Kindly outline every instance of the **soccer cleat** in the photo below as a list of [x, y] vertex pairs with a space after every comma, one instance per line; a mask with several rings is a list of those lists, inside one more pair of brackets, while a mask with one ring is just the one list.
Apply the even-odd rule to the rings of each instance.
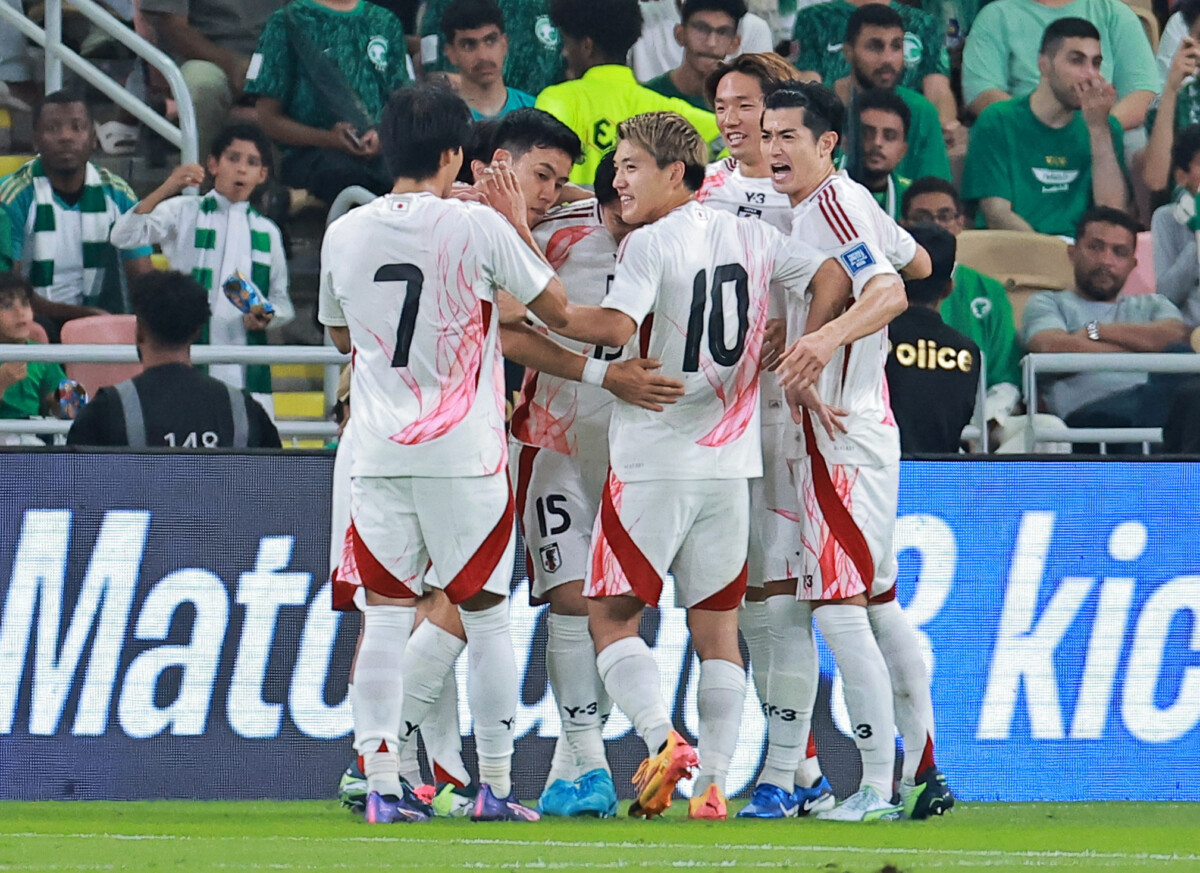
[[567, 817], [571, 815], [577, 796], [577, 787], [575, 783], [562, 779], [557, 779], [544, 789], [538, 801], [537, 810], [542, 815], [558, 817]]
[[613, 817], [617, 815], [618, 805], [616, 790], [611, 775], [604, 767], [591, 770], [575, 781], [577, 790], [575, 807], [569, 815], [576, 816], [593, 816], [601, 818]]
[[470, 814], [476, 800], [478, 792], [478, 788], [472, 785], [460, 787], [448, 782], [442, 785], [430, 802], [435, 816], [440, 817], [464, 817]]
[[437, 787], [433, 784], [423, 784], [413, 789], [415, 795], [424, 803], [432, 804], [437, 792]]
[[689, 775], [698, 764], [698, 753], [677, 731], [672, 730], [657, 754], [643, 760], [631, 781], [638, 788], [639, 794], [629, 808], [629, 816], [650, 818], [661, 814], [670, 807], [672, 794], [677, 783]]
[[716, 784], [710, 784], [706, 790], [699, 796], [695, 796], [689, 799], [688, 818], [695, 820], [705, 820], [722, 821], [727, 819], [727, 806], [725, 798]]
[[414, 804], [407, 796], [383, 795], [377, 792], [370, 792], [367, 797], [364, 814], [365, 822], [372, 824], [387, 824], [403, 822], [424, 822], [430, 819], [428, 808], [418, 800]]
[[505, 798], [497, 798], [488, 784], [480, 784], [470, 817], [472, 821], [537, 821], [542, 817], [535, 810], [527, 808], [515, 800], [512, 792]]
[[868, 784], [833, 808], [818, 813], [817, 818], [822, 820], [854, 822], [883, 821], [891, 821], [899, 819], [903, 812], [903, 807], [897, 804], [893, 804], [879, 794], [877, 790]]
[[740, 818], [777, 819], [797, 816], [799, 807], [798, 792], [788, 792], [775, 785], [767, 783], [760, 783], [755, 788], [750, 801], [736, 815]]
[[920, 820], [942, 815], [954, 806], [955, 799], [942, 772], [935, 767], [929, 767], [919, 775], [914, 784], [906, 784], [903, 780], [900, 785], [901, 801], [906, 819]]
[[342, 805], [356, 812], [364, 811], [367, 795], [367, 781], [365, 776], [355, 763], [346, 769], [340, 778], [338, 787], [339, 799]]
[[836, 805], [836, 798], [827, 779], [822, 775], [814, 786], [807, 788], [797, 785], [792, 795], [797, 808], [796, 815], [801, 817], [831, 809]]

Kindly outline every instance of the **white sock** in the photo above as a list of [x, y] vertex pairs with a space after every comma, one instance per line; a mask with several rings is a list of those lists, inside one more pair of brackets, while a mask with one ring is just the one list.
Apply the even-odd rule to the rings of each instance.
[[375, 791], [385, 795], [399, 795], [401, 791], [396, 753], [398, 744], [397, 730], [404, 700], [403, 664], [405, 649], [415, 618], [415, 608], [386, 605], [367, 605], [364, 611], [363, 634], [355, 666], [354, 705], [355, 748], [363, 756], [369, 791]]
[[673, 727], [667, 706], [662, 698], [659, 671], [650, 649], [639, 636], [621, 638], [597, 654], [597, 667], [605, 687], [614, 703], [628, 716], [635, 729], [646, 743], [650, 754], [657, 754]]
[[759, 782], [773, 784], [787, 791], [794, 789], [796, 772], [801, 765], [810, 728], [818, 681], [818, 666], [812, 622], [812, 607], [808, 601], [799, 601], [791, 594], [771, 596], [766, 602], [773, 657], [768, 690], [768, 747]]
[[518, 686], [517, 670], [510, 630], [509, 603], [505, 601], [487, 609], [478, 611], [459, 610], [468, 640], [468, 675], [467, 696], [474, 724], [480, 782], [489, 785], [496, 797], [505, 798], [512, 792], [511, 769]]
[[551, 613], [547, 619], [548, 633], [546, 663], [549, 681], [557, 702], [564, 735], [569, 744], [568, 774], [562, 777], [571, 781], [594, 769], [608, 767], [602, 737], [601, 690], [603, 686], [596, 664], [596, 655], [586, 616], [570, 616]]
[[461, 755], [461, 729], [459, 720], [457, 675], [453, 667], [445, 675], [442, 689], [421, 727], [421, 731], [435, 782], [449, 781], [461, 786], [466, 786], [472, 781]]
[[465, 645], [461, 639], [439, 627], [431, 621], [425, 620], [413, 631], [404, 655], [404, 696], [403, 722], [400, 726], [400, 743], [415, 744], [417, 728], [426, 720], [442, 692], [446, 674], [453, 671], [454, 664]]
[[571, 775], [576, 768], [574, 755], [571, 750], [571, 745], [564, 730], [560, 732], [555, 744], [550, 768], [544, 786], [543, 791], [559, 780], [572, 781], [576, 778]]
[[710, 659], [701, 662], [697, 696], [699, 723], [698, 747], [700, 766], [693, 788], [693, 796], [697, 796], [714, 783], [723, 794], [729, 766], [736, 749], [738, 733], [742, 718], [746, 687], [746, 676], [742, 666], [726, 660]]
[[936, 730], [928, 676], [917, 636], [899, 604], [894, 600], [869, 606], [867, 611], [871, 627], [889, 671], [893, 691], [896, 725], [903, 739], [904, 751], [901, 777], [912, 782], [924, 766], [934, 766], [933, 752]]
[[768, 624], [767, 611], [767, 601], [754, 601], [746, 600], [740, 609], [738, 619], [739, 628], [746, 643], [750, 658], [750, 671], [760, 702], [764, 704], [768, 701], [768, 678], [772, 663], [771, 631]]
[[421, 771], [418, 754], [418, 745], [414, 740], [400, 743], [397, 754], [400, 776], [411, 785], [416, 786], [423, 784], [423, 777]]
[[834, 655], [843, 676], [845, 699], [855, 741], [862, 759], [862, 786], [872, 785], [886, 800], [893, 794], [895, 754], [895, 731], [891, 688], [886, 664], [876, 642], [864, 607], [844, 604], [827, 604], [815, 610], [818, 627]]

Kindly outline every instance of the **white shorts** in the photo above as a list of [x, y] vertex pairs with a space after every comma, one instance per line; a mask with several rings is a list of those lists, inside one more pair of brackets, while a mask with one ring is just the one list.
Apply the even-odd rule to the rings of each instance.
[[762, 440], [764, 477], [750, 481], [750, 515], [751, 521], [748, 556], [748, 587], [762, 588], [767, 581], [780, 581], [799, 578], [801, 565], [801, 513], [788, 459], [783, 456], [782, 445], [783, 424], [764, 425]]
[[544, 602], [548, 592], [563, 583], [585, 579], [593, 530], [607, 473], [607, 459], [583, 459], [547, 449], [514, 443], [510, 450], [517, 512], [522, 521], [527, 553], [526, 565], [531, 579], [531, 598], [535, 603]]
[[747, 574], [746, 561], [749, 533], [749, 489], [746, 479], [706, 480], [662, 480], [622, 483], [610, 472], [593, 535], [591, 559], [585, 589], [586, 597], [634, 595], [650, 606], [657, 606], [667, 572], [675, 575], [676, 605], [715, 610], [737, 609], [744, 595]]
[[829, 465], [815, 448], [815, 440], [809, 439], [810, 455], [794, 462], [793, 469], [799, 501], [804, 508], [801, 575], [797, 587], [797, 598], [803, 600], [839, 600], [866, 593], [870, 599], [887, 600], [894, 596], [894, 586], [897, 574], [893, 543], [898, 500], [899, 463], [883, 466]]
[[[513, 496], [505, 470], [490, 476], [462, 478], [356, 477], [351, 480], [350, 519], [338, 573], [346, 581], [387, 597], [404, 598], [421, 596], [429, 587], [440, 587], [456, 605], [483, 591], [508, 597], [515, 553], [515, 520]], [[426, 572], [433, 565], [437, 574]]]

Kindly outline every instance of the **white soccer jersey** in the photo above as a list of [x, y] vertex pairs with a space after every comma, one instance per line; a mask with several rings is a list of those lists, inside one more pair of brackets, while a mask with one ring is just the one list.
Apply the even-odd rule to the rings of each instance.
[[[588, 457], [606, 457], [608, 424], [614, 397], [603, 388], [562, 379], [530, 369], [527, 373], [511, 422], [511, 435], [521, 443], [571, 455], [583, 454]], [[598, 305], [604, 298], [615, 271], [617, 244], [603, 223], [599, 206], [595, 198], [561, 206], [550, 212], [534, 229], [535, 238], [562, 281], [571, 302], [584, 305]], [[613, 361], [623, 357], [623, 349], [597, 347], [549, 332], [554, 339], [565, 347], [591, 357]]]
[[354, 398], [353, 476], [468, 477], [490, 475], [507, 467], [502, 364], [497, 342], [499, 313], [495, 301], [495, 290], [501, 287], [525, 304], [537, 297], [554, 277], [552, 269], [533, 253], [499, 214], [487, 207], [423, 193], [384, 196], [345, 215], [327, 230], [323, 246], [319, 318], [324, 325], [349, 327], [353, 349], [352, 394]]
[[[836, 172], [794, 209], [792, 235], [837, 260], [853, 281], [855, 300], [869, 278], [907, 266], [918, 248], [912, 237], [881, 210], [871, 194], [843, 172]], [[832, 442], [820, 427], [814, 428], [819, 448], [830, 463], [875, 465], [894, 462], [899, 456], [898, 430], [891, 410], [885, 373], [889, 337], [885, 328], [838, 350], [820, 377], [816, 387], [825, 402], [849, 412], [843, 421], [849, 432]], [[788, 338], [802, 337], [807, 318], [809, 297], [788, 299]], [[805, 452], [801, 428], [793, 427], [787, 457], [803, 457]]]
[[755, 478], [762, 475], [758, 376], [770, 281], [780, 282], [797, 295], [806, 287], [823, 258], [807, 246], [790, 240], [763, 222], [743, 221], [692, 201], [680, 207], [658, 221], [632, 232], [622, 243], [612, 289], [601, 305], [626, 313], [639, 325], [653, 315], [645, 354], [662, 362], [662, 375], [683, 381], [684, 396], [658, 413], [620, 402], [615, 405], [610, 430], [610, 465], [621, 482], [667, 479]]
[[[730, 212], [741, 218], [760, 219], [786, 235], [791, 233], [792, 209], [789, 196], [775, 190], [770, 177], [757, 178], [745, 176], [737, 159], [730, 157], [709, 164], [706, 171], [706, 180], [697, 195], [698, 200], [712, 208]], [[759, 377], [763, 425], [779, 424], [790, 418], [777, 377], [774, 373], [763, 371]], [[786, 317], [786, 304], [782, 287], [778, 284], [771, 284], [768, 317], [773, 319]]]

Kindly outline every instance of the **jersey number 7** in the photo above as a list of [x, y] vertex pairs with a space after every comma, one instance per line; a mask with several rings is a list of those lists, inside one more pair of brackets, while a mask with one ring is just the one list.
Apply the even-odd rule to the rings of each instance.
[[[724, 264], [714, 270], [712, 285], [708, 285], [706, 269], [695, 275], [682, 367], [684, 372], [697, 372], [699, 368], [701, 337], [705, 332], [705, 318], [706, 298], [711, 297], [712, 306], [707, 323], [709, 353], [716, 364], [727, 367], [734, 366], [743, 355], [748, 327], [748, 275], [742, 264]], [[724, 286], [733, 282], [737, 309], [737, 335], [732, 345], [726, 345], [725, 326], [725, 301]]]
[[406, 283], [405, 297], [397, 329], [396, 342], [391, 364], [395, 368], [407, 368], [424, 279], [424, 275], [418, 267], [412, 264], [389, 264], [379, 267], [374, 276], [374, 282], [379, 283], [401, 282]]

